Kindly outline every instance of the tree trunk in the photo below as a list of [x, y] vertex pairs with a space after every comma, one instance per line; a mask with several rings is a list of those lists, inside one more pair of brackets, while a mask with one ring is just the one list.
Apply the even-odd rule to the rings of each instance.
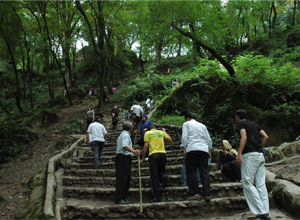
[[139, 55], [139, 59], [142, 70], [143, 73], [145, 73], [143, 64], [142, 55], [142, 45], [140, 41]]
[[76, 48], [77, 50], [76, 46], [76, 42], [74, 46], [72, 49], [72, 58], [73, 68], [71, 73], [73, 74], [71, 76], [73, 81], [74, 78], [73, 73], [74, 70], [75, 72], [76, 66]]
[[271, 17], [273, 8], [272, 5], [271, 5], [269, 17], [269, 39], [271, 36], [271, 31], [272, 27], [271, 22]]
[[[97, 47], [94, 36], [93, 31], [93, 29], [89, 20], [85, 12], [81, 6], [81, 5], [80, 1], [76, 0], [75, 3], [77, 8], [84, 18], [86, 23], [87, 23], [89, 31], [89, 36], [92, 43], [93, 48], [95, 56], [99, 63], [100, 77], [99, 76], [100, 84], [100, 96], [99, 100], [98, 107], [102, 108], [102, 97], [104, 97], [104, 83], [103, 79], [101, 82], [103, 75], [101, 71], [103, 72], [105, 68], [105, 62], [104, 57], [101, 56], [104, 54], [104, 39], [101, 39], [101, 35], [98, 39], [98, 49]], [[98, 10], [100, 15], [96, 18], [98, 18], [98, 23], [99, 27], [102, 27], [104, 24], [104, 19], [102, 13], [103, 6], [104, 2], [100, 1], [99, 3], [98, 1]], [[100, 29], [99, 31], [104, 34], [105, 34], [105, 30], [101, 28]], [[97, 50], [99, 49], [100, 51]]]
[[[194, 41], [196, 40], [192, 40], [193, 44], [193, 48], [194, 52], [197, 54], [198, 57], [201, 53], [200, 52], [200, 45], [199, 45]], [[194, 28], [194, 24], [190, 23], [189, 25], [190, 31], [193, 35], [195, 33]]]
[[[46, 81], [48, 88], [50, 99], [52, 101], [54, 101], [55, 97], [54, 96], [53, 91], [51, 87], [51, 80], [52, 76], [50, 74], [50, 62], [49, 51], [46, 45], [45, 47], [44, 53], [45, 63], [44, 61], [45, 65], [45, 69], [44, 67], [43, 72], [45, 73], [46, 77]], [[45, 39], [44, 38], [44, 43], [47, 44], [47, 40]]]
[[21, 44], [20, 43], [20, 47], [19, 47], [21, 52], [22, 58], [22, 73], [21, 77], [23, 81], [23, 90], [24, 94], [23, 95], [23, 99], [27, 100], [26, 99], [26, 74], [27, 76], [25, 69], [25, 57], [23, 52], [23, 48]]
[[45, 24], [46, 34], [47, 32], [48, 43], [50, 50], [51, 53], [56, 62], [59, 67], [60, 72], [63, 79], [63, 84], [65, 88], [66, 93], [69, 100], [70, 106], [74, 105], [72, 103], [72, 102], [67, 85], [64, 75], [62, 70], [61, 65], [57, 58], [56, 54], [53, 50], [51, 41], [50, 36], [49, 30], [46, 17], [46, 5], [44, 8], [44, 12], [43, 10], [42, 15]]
[[69, 18], [66, 14], [66, 1], [62, 1], [61, 3], [62, 13], [62, 23], [64, 27], [63, 30], [63, 39], [64, 44], [62, 48], [63, 48], [63, 55], [65, 63], [65, 67], [64, 74], [67, 88], [69, 89], [71, 88], [70, 77], [72, 73], [71, 72], [71, 68], [70, 49], [71, 46], [70, 43], [72, 37], [70, 28], [71, 24], [69, 24]]
[[30, 58], [28, 58], [29, 60], [29, 66], [30, 70], [29, 75], [30, 77], [29, 82], [30, 98], [31, 108], [34, 108], [33, 101], [32, 86], [32, 79], [33, 65], [34, 59], [33, 57], [35, 56], [32, 56], [31, 67], [30, 69]]
[[263, 26], [264, 32], [266, 35], [266, 29], [264, 21], [264, 18], [263, 9], [261, 10], [262, 12], [262, 17], [261, 18]]
[[160, 65], [161, 58], [162, 46], [162, 42], [163, 41], [159, 40], [156, 45], [156, 65]]
[[98, 13], [99, 13], [97, 18], [98, 22], [99, 31], [98, 46], [100, 54], [100, 78], [99, 76], [100, 83], [99, 81], [100, 87], [100, 95], [98, 101], [98, 107], [101, 108], [104, 101], [105, 94], [104, 93], [105, 80], [106, 66], [106, 61], [104, 44], [105, 36], [105, 23], [104, 19], [103, 14], [104, 1], [98, 1], [97, 3], [98, 9]]
[[295, 24], [295, 16], [297, 4], [296, 0], [294, 0], [294, 7], [293, 12], [292, 25], [293, 27]]
[[198, 39], [197, 39], [189, 32], [185, 32], [176, 26], [175, 24], [171, 23], [172, 26], [179, 32], [184, 36], [188, 37], [193, 40], [200, 46], [204, 49], [207, 50], [226, 68], [228, 72], [231, 77], [235, 78], [235, 71], [234, 69], [227, 60], [226, 60], [220, 55], [212, 48], [208, 46], [203, 43]]
[[179, 45], [177, 53], [177, 57], [180, 57], [181, 55], [182, 42], [182, 38], [180, 35], [178, 39], [179, 43], [178, 42]]
[[272, 28], [274, 31], [275, 27], [275, 26], [277, 14], [274, 2], [272, 2], [272, 6], [274, 14], [274, 16], [272, 22]]
[[10, 112], [6, 109], [1, 100], [0, 99], [0, 104], [4, 111], [8, 114], [10, 114]]
[[[18, 108], [20, 113], [23, 113], [24, 112], [21, 105], [21, 93], [19, 83], [19, 78], [16, 65], [15, 60], [15, 58], [10, 45], [9, 42], [6, 42], [7, 47], [10, 55], [11, 57], [13, 68], [15, 73], [16, 83], [16, 104]], [[6, 38], [5, 41], [7, 40]]]

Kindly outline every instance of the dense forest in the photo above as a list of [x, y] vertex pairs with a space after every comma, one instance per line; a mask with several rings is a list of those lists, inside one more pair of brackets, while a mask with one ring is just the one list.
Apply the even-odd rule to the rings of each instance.
[[[122, 87], [116, 98], [122, 103], [121, 107], [126, 108], [134, 101], [144, 101], [151, 95], [159, 106], [153, 122], [180, 124], [185, 110], [194, 110], [209, 127], [216, 141], [227, 136], [233, 140], [229, 114], [242, 105], [236, 105], [235, 94], [242, 96], [244, 102], [253, 103], [247, 109], [252, 116], [270, 113], [266, 117], [274, 114], [284, 121], [293, 121], [294, 125], [284, 127], [296, 136], [300, 125], [300, 114], [299, 107], [300, 91], [299, 85], [300, 75], [300, 0], [240, 1], [121, 1], [0, 1], [0, 121], [1, 163], [6, 156], [11, 156], [26, 148], [26, 144], [36, 137], [36, 131], [30, 125], [32, 121], [41, 120], [46, 110], [50, 112], [76, 104], [84, 95], [83, 89], [88, 83], [97, 89], [98, 106], [102, 108], [105, 98], [105, 85], [112, 94], [111, 88], [128, 78], [128, 83]], [[172, 90], [170, 81], [175, 78], [179, 80], [180, 88]], [[276, 142], [291, 141], [291, 136], [287, 135]], [[192, 98], [187, 96], [182, 100], [184, 94], [193, 94]], [[18, 139], [24, 146], [19, 150]], [[255, 87], [256, 94], [250, 89]], [[214, 94], [214, 99], [208, 94]]]

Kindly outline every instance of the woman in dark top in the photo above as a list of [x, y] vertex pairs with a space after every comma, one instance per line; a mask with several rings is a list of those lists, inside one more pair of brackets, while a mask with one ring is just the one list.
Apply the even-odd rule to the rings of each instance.
[[[217, 171], [228, 174], [232, 180], [237, 182], [241, 180], [241, 172], [240, 165], [236, 163], [236, 158], [237, 154], [238, 154], [236, 150], [232, 149], [232, 147], [228, 141], [226, 140], [224, 140], [220, 142], [220, 146], [221, 150], [219, 153], [219, 156], [217, 162]], [[223, 164], [223, 168], [221, 172], [221, 164]]]
[[119, 111], [117, 108], [117, 104], [116, 106], [115, 104], [111, 112], [112, 117], [112, 121], [113, 129], [114, 131], [114, 129], [117, 130], [118, 119]]
[[104, 115], [99, 107], [98, 110], [95, 114], [95, 116], [99, 116], [100, 117], [100, 121], [99, 121], [102, 125], [102, 119], [104, 116]]

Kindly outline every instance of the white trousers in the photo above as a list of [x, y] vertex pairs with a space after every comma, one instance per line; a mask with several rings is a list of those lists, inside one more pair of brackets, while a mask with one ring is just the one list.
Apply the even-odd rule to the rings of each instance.
[[[269, 205], [268, 194], [267, 189], [265, 183], [265, 166], [264, 168], [265, 160], [263, 154], [258, 152], [252, 152], [244, 154], [242, 157], [241, 174], [243, 187], [243, 191], [248, 205], [250, 210], [254, 215], [258, 215], [265, 214], [269, 213]], [[254, 185], [255, 182], [255, 187]]]

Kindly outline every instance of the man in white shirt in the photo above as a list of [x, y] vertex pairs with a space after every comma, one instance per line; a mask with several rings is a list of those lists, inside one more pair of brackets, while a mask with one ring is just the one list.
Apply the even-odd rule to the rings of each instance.
[[148, 100], [147, 98], [146, 105], [146, 110], [149, 111], [153, 106], [153, 100], [151, 96]]
[[196, 115], [192, 113], [187, 113], [185, 117], [186, 122], [182, 125], [182, 141], [181, 145], [184, 149], [184, 153], [186, 157], [186, 164], [187, 180], [191, 197], [187, 200], [201, 200], [200, 190], [197, 179], [196, 175], [197, 167], [199, 170], [202, 183], [203, 187], [203, 195], [206, 201], [210, 201], [210, 182], [208, 160], [209, 156], [211, 160], [212, 141], [206, 127], [206, 126], [200, 123], [195, 120]]
[[87, 130], [87, 143], [90, 144], [91, 147], [94, 155], [94, 169], [98, 169], [100, 160], [101, 159], [102, 151], [104, 147], [105, 139], [107, 136], [107, 132], [105, 128], [102, 124], [99, 123], [100, 119], [100, 117], [98, 116], [96, 116], [93, 123], [90, 124]]
[[139, 131], [140, 131], [140, 126], [141, 116], [143, 111], [139, 104], [136, 102], [131, 108], [130, 113], [135, 113], [136, 115], [136, 117], [135, 122]]

